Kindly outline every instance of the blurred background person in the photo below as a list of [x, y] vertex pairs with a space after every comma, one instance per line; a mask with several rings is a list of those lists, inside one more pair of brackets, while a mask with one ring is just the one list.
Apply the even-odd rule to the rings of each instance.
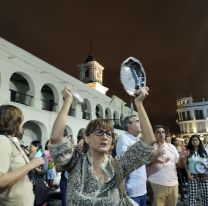
[[[61, 198], [62, 206], [67, 206], [66, 201], [66, 199], [67, 185], [68, 177], [69, 175], [67, 171], [63, 170], [61, 170], [61, 167], [58, 166], [58, 168], [56, 166], [57, 171], [60, 171], [57, 169], [59, 168], [61, 172], [60, 186]], [[77, 143], [77, 147], [81, 150], [83, 149], [84, 144], [84, 140], [83, 138], [79, 138]], [[65, 137], [65, 139], [69, 139], [67, 140], [71, 142], [71, 144], [75, 145], [74, 144], [73, 136], [71, 134], [69, 137]]]
[[168, 143], [171, 143], [171, 137], [167, 136], [165, 140], [167, 144]]
[[[186, 188], [184, 188], [186, 185], [186, 181], [187, 177], [185, 169], [181, 167], [177, 166], [177, 173], [179, 185], [179, 192], [181, 196], [181, 201], [184, 201], [185, 195], [184, 189]], [[176, 137], [174, 142], [174, 146], [175, 146], [179, 154], [179, 156], [182, 156], [186, 150], [185, 146], [182, 143], [180, 138]]]
[[[146, 206], [147, 198], [147, 190], [146, 188], [147, 180], [146, 165], [142, 165], [142, 166], [138, 168], [134, 171], [126, 178], [125, 183], [126, 191], [128, 196], [132, 198], [138, 205], [142, 206]], [[126, 132], [120, 135], [117, 142], [116, 149], [116, 154], [117, 156], [121, 156], [126, 150], [136, 142], [141, 140], [142, 139], [138, 136], [141, 135], [141, 129], [140, 124], [139, 117], [135, 115], [131, 115], [133, 116], [128, 116], [124, 119], [123, 123], [123, 127]]]
[[34, 200], [33, 185], [28, 175], [29, 172], [44, 163], [43, 158], [39, 157], [34, 157], [30, 162], [29, 159], [22, 149], [19, 142], [22, 137], [22, 132], [23, 116], [22, 111], [18, 108], [14, 106], [10, 105], [2, 105], [0, 108], [0, 206], [33, 206]]
[[33, 170], [36, 179], [37, 178], [41, 179], [45, 181], [46, 181], [46, 178], [48, 166], [48, 161], [43, 149], [40, 141], [36, 140], [34, 141], [32, 141], [29, 148], [29, 159], [32, 160], [33, 158], [39, 156], [37, 157], [42, 157], [44, 160], [44, 164], [41, 165]]
[[[188, 205], [191, 206], [196, 206], [197, 204], [196, 200], [199, 193], [200, 193], [202, 201], [202, 206], [207, 206], [208, 204], [208, 172], [207, 168], [208, 162], [208, 154], [201, 141], [198, 135], [192, 135], [187, 146], [187, 155], [188, 156], [184, 157], [185, 163], [184, 167], [187, 173], [188, 181]], [[199, 167], [197, 170], [196, 163], [198, 163], [200, 162], [202, 163], [202, 167]]]
[[185, 137], [184, 140], [184, 144], [185, 148], [186, 148], [189, 142], [189, 138], [187, 137]]
[[203, 142], [204, 147], [208, 152], [208, 136], [205, 136]]
[[45, 149], [44, 153], [47, 158], [48, 162], [47, 177], [46, 179], [48, 184], [50, 188], [54, 187], [54, 180], [57, 176], [57, 174], [55, 164], [50, 154], [50, 150], [49, 150], [51, 143], [50, 139], [49, 141], [48, 139], [45, 145]]

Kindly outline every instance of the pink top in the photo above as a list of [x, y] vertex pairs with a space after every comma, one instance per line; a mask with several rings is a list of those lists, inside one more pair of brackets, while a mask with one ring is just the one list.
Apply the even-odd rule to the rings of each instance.
[[46, 157], [48, 160], [49, 161], [53, 160], [52, 159], [50, 153], [50, 151], [49, 150], [45, 150], [44, 153]]
[[[151, 164], [152, 165], [147, 166], [147, 169], [148, 181], [153, 183], [165, 186], [174, 186], [178, 184], [178, 181], [176, 167], [176, 163], [178, 162], [179, 158], [179, 154], [174, 145], [173, 145], [169, 143], [164, 143], [162, 146], [163, 151], [164, 149], [164, 154], [163, 152], [162, 157], [158, 157], [164, 161], [162, 162], [156, 161]], [[158, 146], [156, 142], [154, 146], [157, 148]]]

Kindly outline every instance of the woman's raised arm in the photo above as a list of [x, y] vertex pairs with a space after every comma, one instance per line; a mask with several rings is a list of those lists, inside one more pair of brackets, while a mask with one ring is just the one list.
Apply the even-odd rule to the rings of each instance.
[[143, 105], [143, 101], [148, 94], [149, 89], [147, 87], [143, 87], [141, 88], [135, 92], [136, 99], [135, 97], [134, 102], [136, 106], [139, 117], [141, 129], [143, 143], [144, 141], [147, 144], [151, 145], [156, 141], [155, 138], [150, 122]]
[[62, 92], [64, 98], [64, 102], [62, 107], [60, 111], [57, 116], [53, 126], [51, 136], [51, 140], [53, 144], [61, 143], [63, 139], [64, 132], [67, 120], [68, 114], [68, 112], [72, 103], [73, 99], [73, 97], [71, 91], [69, 87], [65, 87], [63, 91]]

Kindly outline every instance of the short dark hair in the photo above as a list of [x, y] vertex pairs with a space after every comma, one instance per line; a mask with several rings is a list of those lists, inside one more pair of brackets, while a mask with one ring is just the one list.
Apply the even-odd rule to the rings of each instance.
[[165, 130], [165, 129], [164, 125], [160, 124], [156, 124], [154, 127], [154, 131], [155, 133], [157, 129], [162, 128]]
[[85, 130], [85, 135], [88, 136], [94, 131], [97, 129], [106, 129], [112, 132], [113, 133], [114, 131], [113, 126], [110, 121], [110, 120], [105, 119], [101, 118], [99, 118], [97, 119], [91, 120], [88, 124]]
[[128, 125], [131, 121], [129, 120], [133, 117], [136, 117], [136, 115], [132, 115], [125, 117], [123, 121], [123, 129], [126, 131], [128, 131]]
[[36, 146], [34, 147], [42, 148], [42, 145], [40, 141], [39, 140], [35, 140], [31, 142], [31, 145]]

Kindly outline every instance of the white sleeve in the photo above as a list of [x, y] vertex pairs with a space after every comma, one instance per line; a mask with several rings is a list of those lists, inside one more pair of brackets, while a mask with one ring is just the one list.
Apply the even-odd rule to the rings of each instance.
[[177, 163], [179, 160], [179, 153], [175, 146], [173, 145], [171, 145], [173, 149], [175, 159], [175, 163]]
[[127, 139], [126, 135], [121, 135], [118, 140], [116, 146], [116, 155], [119, 156], [123, 154], [128, 148], [130, 145]]

